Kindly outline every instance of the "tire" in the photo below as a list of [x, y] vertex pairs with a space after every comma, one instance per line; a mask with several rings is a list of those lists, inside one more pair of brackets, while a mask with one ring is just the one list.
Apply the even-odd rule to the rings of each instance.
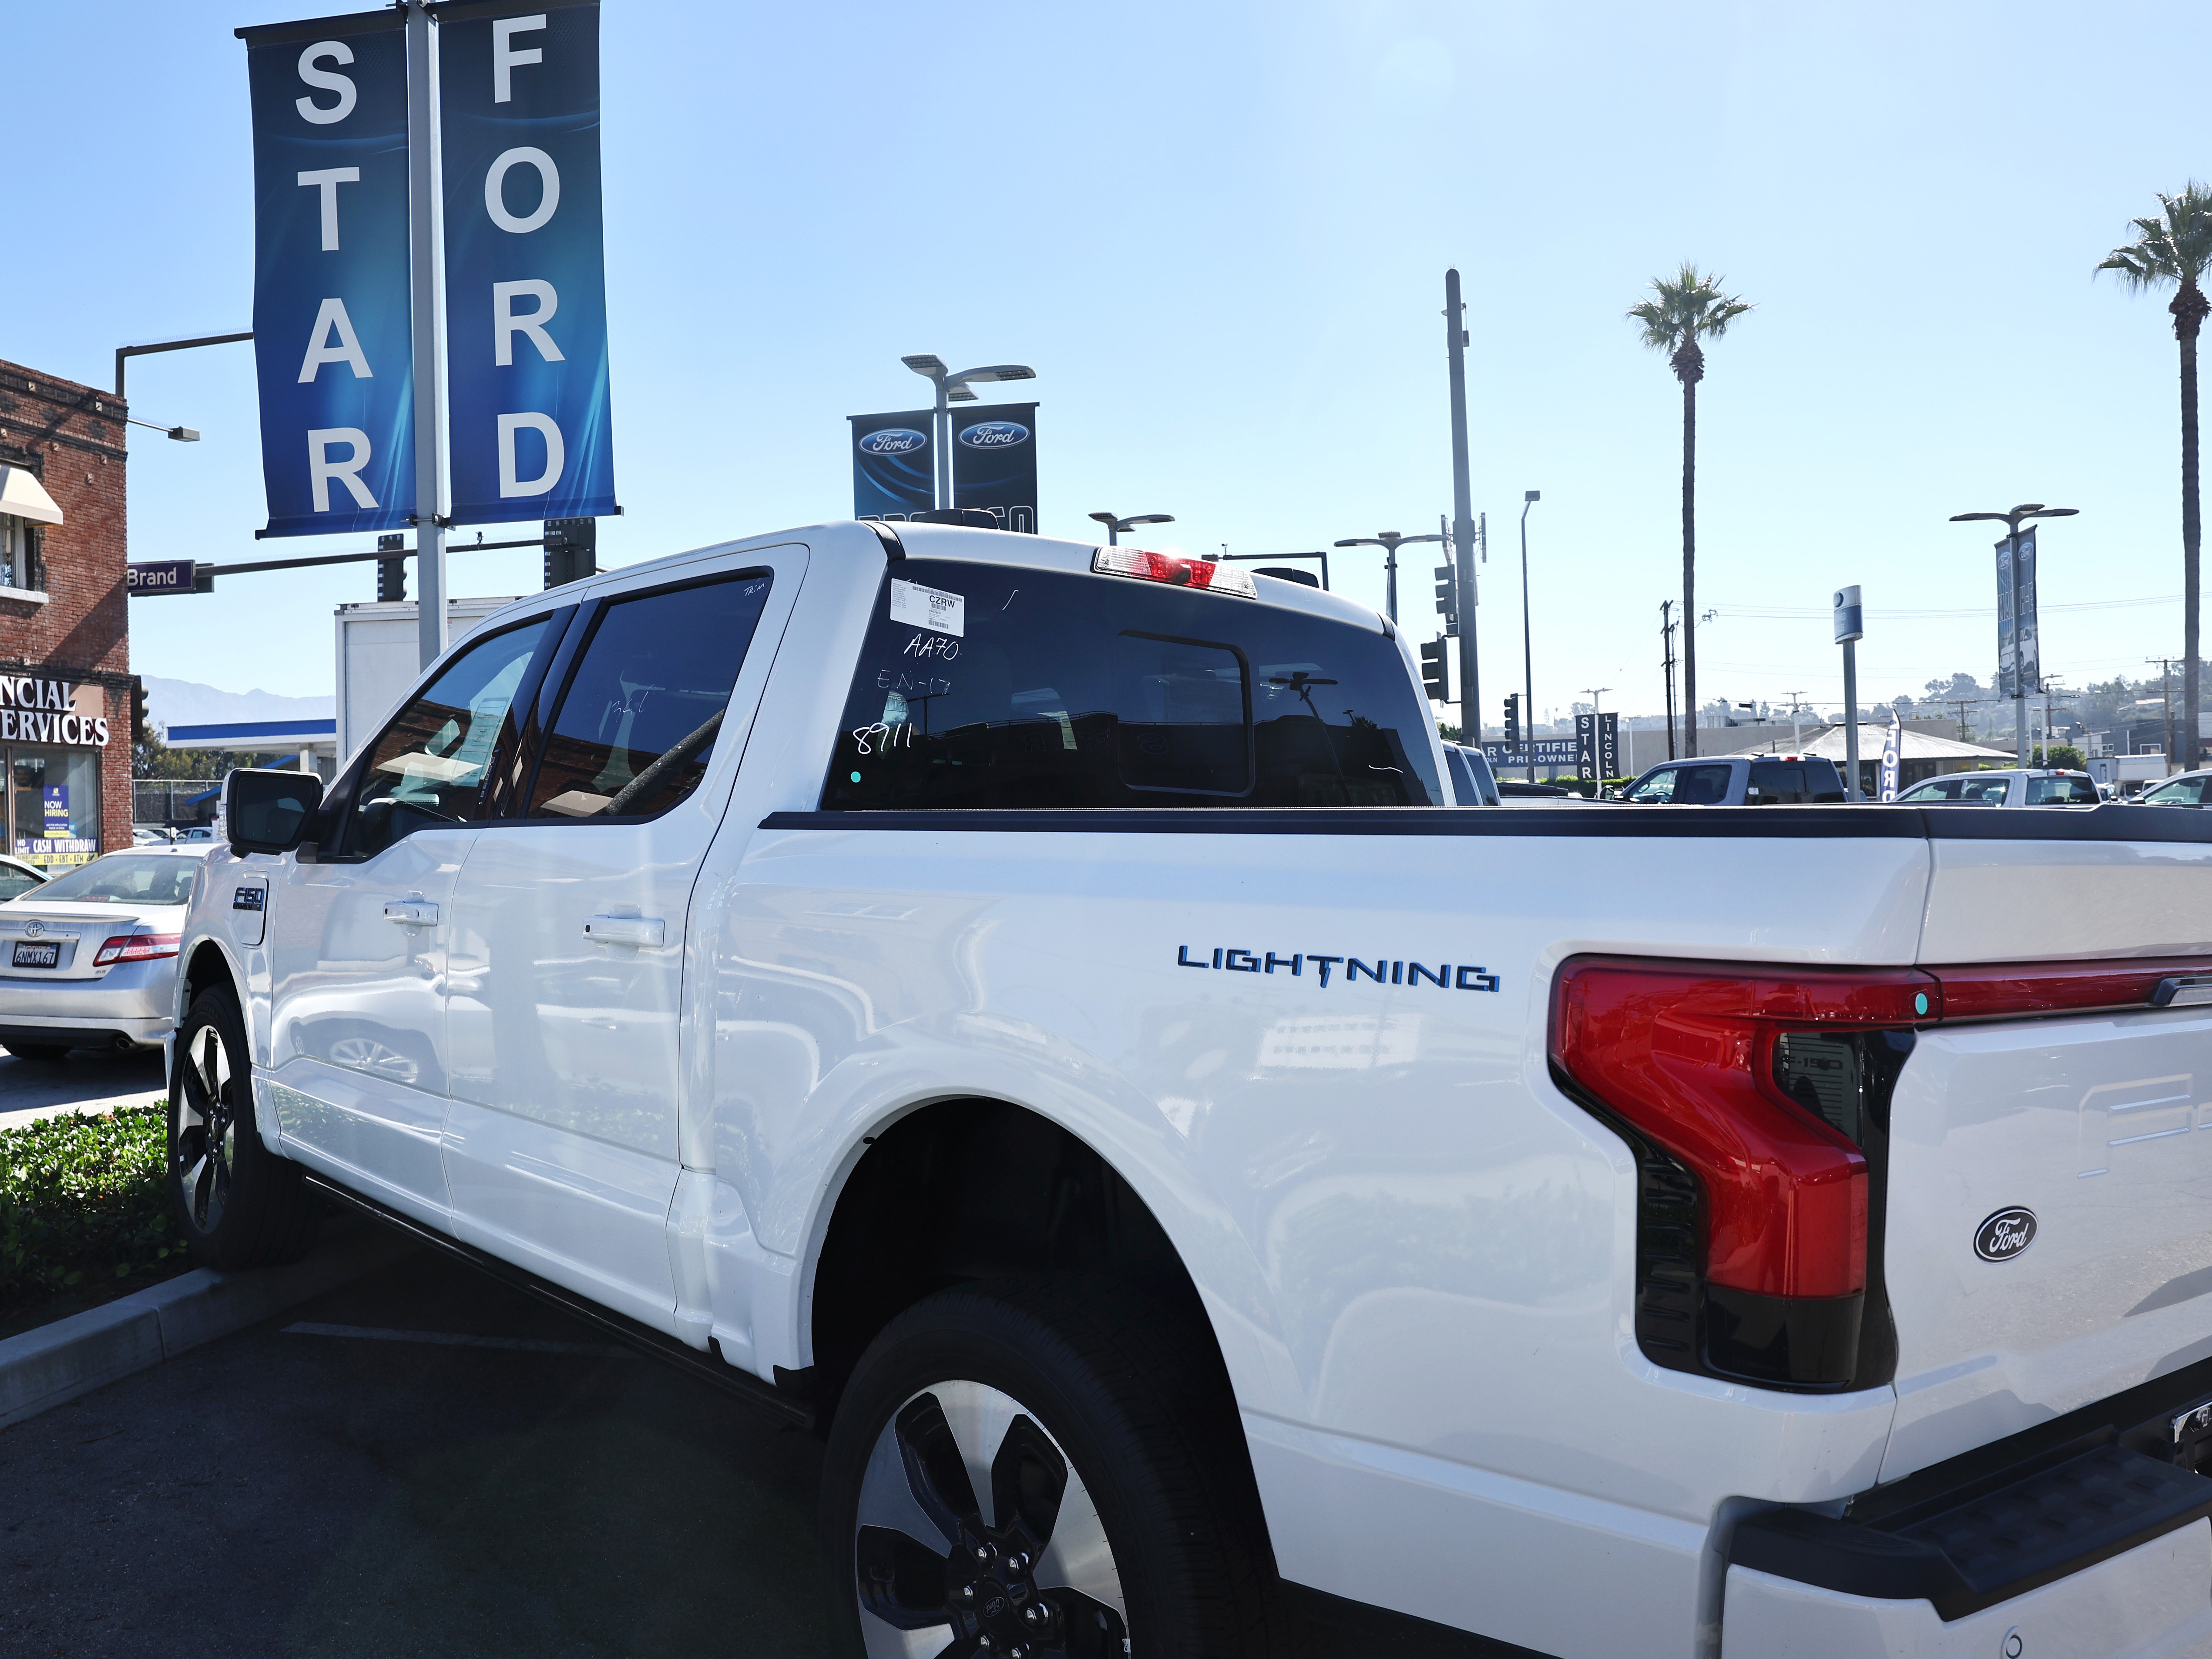
[[298, 1166], [271, 1153], [260, 1140], [253, 1122], [249, 1053], [238, 1003], [227, 988], [201, 992], [191, 1006], [176, 1043], [176, 1066], [170, 1090], [167, 1182], [171, 1214], [193, 1259], [203, 1266], [233, 1271], [295, 1261], [313, 1247], [321, 1212]]
[[70, 1051], [70, 1046], [64, 1044], [27, 1043], [11, 1042], [3, 1045], [9, 1054], [25, 1060], [50, 1063], [63, 1060]]
[[1281, 1604], [1237, 1412], [1209, 1340], [1111, 1279], [1001, 1279], [934, 1294], [893, 1319], [860, 1358], [836, 1410], [825, 1464], [821, 1516], [847, 1651], [879, 1659], [938, 1652], [988, 1659], [1236, 1659], [1310, 1652], [1313, 1633]]

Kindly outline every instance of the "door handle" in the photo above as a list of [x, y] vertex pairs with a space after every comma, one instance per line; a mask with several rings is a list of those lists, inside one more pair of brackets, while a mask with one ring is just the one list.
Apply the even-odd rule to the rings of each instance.
[[406, 927], [434, 927], [439, 921], [439, 907], [436, 902], [420, 899], [387, 901], [382, 908], [385, 918]]
[[665, 929], [663, 919], [629, 916], [593, 915], [583, 923], [585, 936], [597, 942], [659, 948], [664, 944]]

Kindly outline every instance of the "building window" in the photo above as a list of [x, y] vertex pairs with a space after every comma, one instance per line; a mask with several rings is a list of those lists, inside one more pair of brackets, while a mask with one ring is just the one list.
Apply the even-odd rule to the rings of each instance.
[[42, 526], [14, 514], [0, 514], [0, 586], [42, 592], [45, 587], [42, 553]]
[[9, 750], [10, 845], [15, 856], [35, 866], [57, 869], [88, 862], [99, 852], [101, 750], [80, 748], [15, 747]]

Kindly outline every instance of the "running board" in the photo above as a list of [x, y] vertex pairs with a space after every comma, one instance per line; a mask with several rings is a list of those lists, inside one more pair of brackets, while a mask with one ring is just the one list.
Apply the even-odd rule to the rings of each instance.
[[720, 1357], [719, 1345], [705, 1354], [663, 1333], [603, 1307], [568, 1290], [366, 1197], [314, 1171], [302, 1170], [304, 1182], [319, 1193], [461, 1261], [494, 1279], [585, 1322], [629, 1346], [652, 1356], [810, 1431], [817, 1426], [814, 1408]]

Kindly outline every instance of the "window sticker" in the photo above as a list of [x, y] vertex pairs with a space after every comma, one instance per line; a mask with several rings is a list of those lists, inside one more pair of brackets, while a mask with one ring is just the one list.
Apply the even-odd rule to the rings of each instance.
[[964, 596], [894, 578], [890, 583], [890, 617], [893, 622], [921, 627], [957, 637], [964, 637]]

